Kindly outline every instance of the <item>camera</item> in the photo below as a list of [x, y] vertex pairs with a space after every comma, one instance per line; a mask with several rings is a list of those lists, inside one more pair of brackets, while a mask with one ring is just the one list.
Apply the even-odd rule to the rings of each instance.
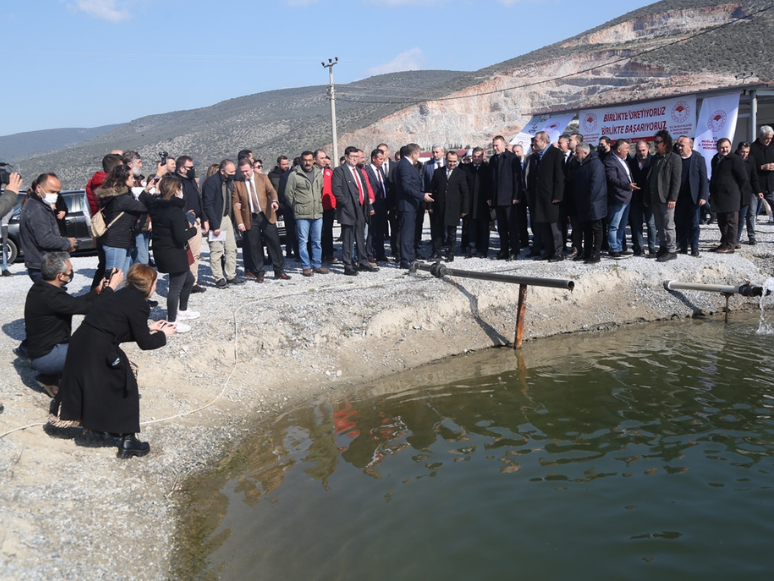
[[160, 161], [160, 162], [162, 166], [166, 164], [169, 156], [168, 152], [164, 151], [160, 152], [159, 151]]
[[7, 168], [11, 168], [10, 164], [0, 162], [0, 185], [7, 185], [9, 184], [11, 172]]

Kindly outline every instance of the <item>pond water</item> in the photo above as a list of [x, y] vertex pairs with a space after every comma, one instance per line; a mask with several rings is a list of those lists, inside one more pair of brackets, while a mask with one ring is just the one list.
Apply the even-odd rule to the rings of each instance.
[[392, 580], [523, 579], [532, 581], [602, 579], [770, 579], [774, 568], [774, 439], [773, 336], [757, 334], [758, 318], [732, 314], [732, 321], [706, 320], [640, 326], [597, 335], [571, 335], [525, 343], [521, 356], [506, 348], [450, 359], [290, 411], [268, 423], [219, 468], [196, 479], [181, 527], [190, 535], [178, 564], [179, 578], [238, 580]]

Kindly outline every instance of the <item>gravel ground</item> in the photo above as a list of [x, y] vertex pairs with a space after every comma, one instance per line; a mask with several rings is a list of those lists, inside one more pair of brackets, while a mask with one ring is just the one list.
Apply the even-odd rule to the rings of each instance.
[[[176, 531], [177, 497], [187, 475], [212, 465], [235, 446], [263, 417], [330, 390], [350, 390], [360, 382], [406, 370], [437, 359], [512, 342], [516, 318], [518, 286], [455, 277], [439, 280], [423, 272], [412, 278], [391, 263], [376, 273], [345, 278], [339, 263], [330, 275], [302, 278], [298, 263], [289, 262], [290, 281], [275, 281], [269, 272], [263, 285], [252, 282], [223, 290], [215, 289], [207, 267], [201, 269], [208, 292], [192, 296], [190, 307], [203, 315], [190, 323], [193, 331], [172, 337], [166, 347], [149, 353], [127, 345], [130, 358], [139, 364], [143, 436], [153, 447], [147, 457], [125, 461], [116, 459], [115, 439], [78, 430], [60, 431], [43, 428], [50, 399], [34, 381], [34, 372], [11, 352], [24, 335], [23, 304], [30, 283], [22, 263], [10, 266], [11, 277], [2, 278], [0, 361], [8, 370], [0, 376], [0, 400], [6, 405], [0, 421], [0, 507], [0, 580], [77, 579], [152, 580], [169, 578], [172, 552], [181, 535]], [[453, 268], [574, 280], [575, 291], [530, 287], [524, 336], [529, 340], [560, 333], [603, 330], [623, 324], [718, 313], [725, 303], [721, 296], [709, 293], [664, 291], [664, 280], [730, 284], [762, 283], [771, 275], [774, 250], [774, 226], [760, 222], [757, 246], [744, 245], [735, 255], [716, 255], [707, 250], [720, 239], [716, 226], [702, 227], [701, 258], [682, 255], [667, 264], [644, 258], [606, 259], [594, 267], [571, 261], [551, 264], [526, 260], [511, 262], [456, 258]], [[76, 294], [87, 289], [96, 264], [96, 257], [74, 257], [76, 276], [69, 289]], [[165, 276], [158, 288], [160, 305], [150, 314], [153, 319], [164, 318]], [[732, 296], [731, 309], [757, 308], [757, 300]]]

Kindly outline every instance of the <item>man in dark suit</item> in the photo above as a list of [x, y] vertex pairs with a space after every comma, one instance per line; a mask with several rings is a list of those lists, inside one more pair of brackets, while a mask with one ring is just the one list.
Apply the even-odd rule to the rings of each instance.
[[416, 257], [414, 247], [414, 232], [418, 207], [423, 202], [432, 202], [431, 194], [424, 192], [419, 173], [415, 166], [420, 153], [420, 147], [413, 142], [401, 148], [401, 158], [395, 172], [395, 182], [397, 201], [397, 208], [400, 215], [400, 268], [408, 269]]
[[693, 150], [693, 139], [686, 136], [680, 136], [675, 145], [675, 151], [682, 159], [682, 165], [681, 184], [675, 210], [675, 224], [677, 239], [677, 243], [681, 253], [686, 254], [690, 245], [692, 256], [699, 257], [698, 247], [700, 228], [700, 208], [706, 203], [709, 196], [709, 182], [707, 177], [706, 164], [705, 160], [701, 154]]
[[731, 152], [731, 141], [726, 138], [720, 138], [717, 143], [717, 153], [712, 160], [712, 178], [709, 186], [714, 210], [717, 214], [718, 224], [721, 234], [720, 244], [714, 251], [720, 253], [734, 253], [737, 237], [738, 215], [741, 204], [742, 191], [747, 184], [748, 179], [744, 161], [740, 156]]
[[[219, 171], [212, 175], [203, 185], [202, 198], [202, 206], [205, 219], [209, 224], [210, 230], [213, 237], [224, 237], [224, 240], [210, 240], [210, 266], [217, 288], [225, 288], [230, 284], [241, 284], [245, 281], [237, 277], [236, 267], [237, 263], [237, 247], [231, 218], [232, 212], [232, 200], [234, 177], [236, 173], [236, 167], [233, 161], [226, 159], [221, 162]], [[220, 260], [225, 256], [225, 274]]]
[[374, 195], [374, 201], [372, 207], [372, 214], [368, 231], [367, 242], [367, 251], [369, 258], [369, 262], [386, 262], [384, 243], [387, 230], [387, 194], [386, 177], [383, 172], [384, 153], [378, 148], [371, 151], [371, 163], [364, 167]]
[[[612, 150], [604, 162], [607, 183], [608, 197], [608, 232], [609, 254], [611, 258], [618, 259], [623, 256], [623, 245], [630, 207], [632, 193], [638, 186], [634, 183], [628, 163], [629, 149], [629, 142], [624, 139], [618, 139], [614, 144]], [[628, 250], [626, 254], [632, 254]]]
[[[445, 163], [445, 155], [446, 151], [444, 147], [438, 144], [434, 144], [431, 149], [432, 158], [423, 164], [422, 169], [422, 183], [424, 192], [431, 192], [431, 184], [434, 173], [437, 169], [444, 167]], [[421, 204], [418, 210], [415, 234], [415, 250], [418, 254], [423, 229], [425, 210], [424, 204]], [[444, 234], [435, 232], [432, 217], [430, 221], [431, 229], [431, 240]], [[440, 258], [440, 255], [436, 255], [434, 251], [430, 258]]]
[[486, 258], [488, 254], [490, 233], [489, 226], [490, 215], [488, 201], [490, 197], [490, 171], [488, 165], [484, 160], [484, 151], [482, 147], [477, 147], [472, 150], [471, 162], [462, 167], [466, 174], [469, 197], [468, 216], [468, 228], [470, 239], [470, 245], [465, 249], [467, 258], [471, 258], [477, 255], [481, 258]]
[[504, 138], [498, 134], [493, 140], [493, 146], [494, 154], [489, 163], [491, 173], [490, 206], [494, 208], [496, 212], [498, 232], [500, 239], [500, 251], [496, 257], [503, 260], [516, 259], [520, 251], [519, 232], [516, 226], [516, 216], [511, 214], [514, 205], [521, 202], [521, 166], [520, 161], [512, 152], [507, 150]]
[[562, 154], [558, 149], [550, 145], [550, 138], [546, 132], [542, 131], [536, 134], [534, 152], [529, 158], [526, 185], [534, 236], [533, 241], [533, 253], [541, 252], [538, 259], [546, 259], [552, 262], [564, 260], [563, 251], [564, 242], [559, 224], [559, 205], [564, 198], [565, 177]]
[[467, 214], [469, 203], [469, 196], [466, 177], [462, 169], [458, 167], [458, 157], [454, 150], [446, 153], [445, 165], [435, 170], [430, 186], [433, 202], [430, 207], [433, 236], [433, 255], [444, 256], [451, 262], [454, 258], [454, 248], [456, 244], [457, 227], [461, 219]]
[[629, 218], [632, 235], [632, 243], [635, 256], [642, 256], [644, 252], [643, 223], [647, 225], [649, 257], [655, 257], [656, 251], [655, 243], [656, 239], [655, 223], [653, 217], [652, 209], [645, 205], [644, 194], [643, 192], [652, 157], [650, 151], [650, 147], [647, 141], [641, 140], [635, 144], [636, 155], [629, 158], [629, 168], [634, 182], [640, 189], [633, 190]]
[[[363, 181], [362, 175], [356, 166], [359, 160], [359, 153], [356, 147], [350, 146], [345, 149], [345, 164], [341, 165], [334, 169], [332, 177], [332, 188], [336, 203], [336, 210], [337, 220], [341, 227], [343, 262], [345, 267], [344, 274], [351, 276], [357, 275], [359, 270], [364, 271], [375, 272], [379, 269], [370, 265], [366, 254], [364, 235], [366, 222], [370, 212], [370, 202], [366, 185]], [[357, 248], [357, 264], [355, 268], [352, 263], [353, 248], [356, 242]]]
[[399, 220], [397, 208], [396, 193], [394, 182], [394, 174], [398, 163], [390, 158], [390, 154], [389, 145], [382, 143], [376, 147], [383, 152], [384, 158], [382, 165], [383, 174], [385, 178], [386, 194], [386, 209], [388, 225], [388, 232], [384, 235], [389, 236], [391, 252], [393, 258], [396, 262], [400, 262], [399, 241]]

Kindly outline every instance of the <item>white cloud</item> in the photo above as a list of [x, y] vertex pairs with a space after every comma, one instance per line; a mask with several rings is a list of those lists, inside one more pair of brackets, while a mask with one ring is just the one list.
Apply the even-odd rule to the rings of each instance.
[[425, 58], [421, 48], [416, 47], [399, 54], [395, 58], [388, 62], [371, 68], [366, 71], [370, 76], [375, 75], [384, 74], [402, 71], [420, 70], [424, 62]]
[[118, 0], [75, 0], [74, 4], [68, 4], [68, 7], [72, 9], [76, 12], [84, 12], [96, 18], [106, 20], [112, 22], [119, 22], [131, 18], [131, 14], [123, 2], [119, 4]]

